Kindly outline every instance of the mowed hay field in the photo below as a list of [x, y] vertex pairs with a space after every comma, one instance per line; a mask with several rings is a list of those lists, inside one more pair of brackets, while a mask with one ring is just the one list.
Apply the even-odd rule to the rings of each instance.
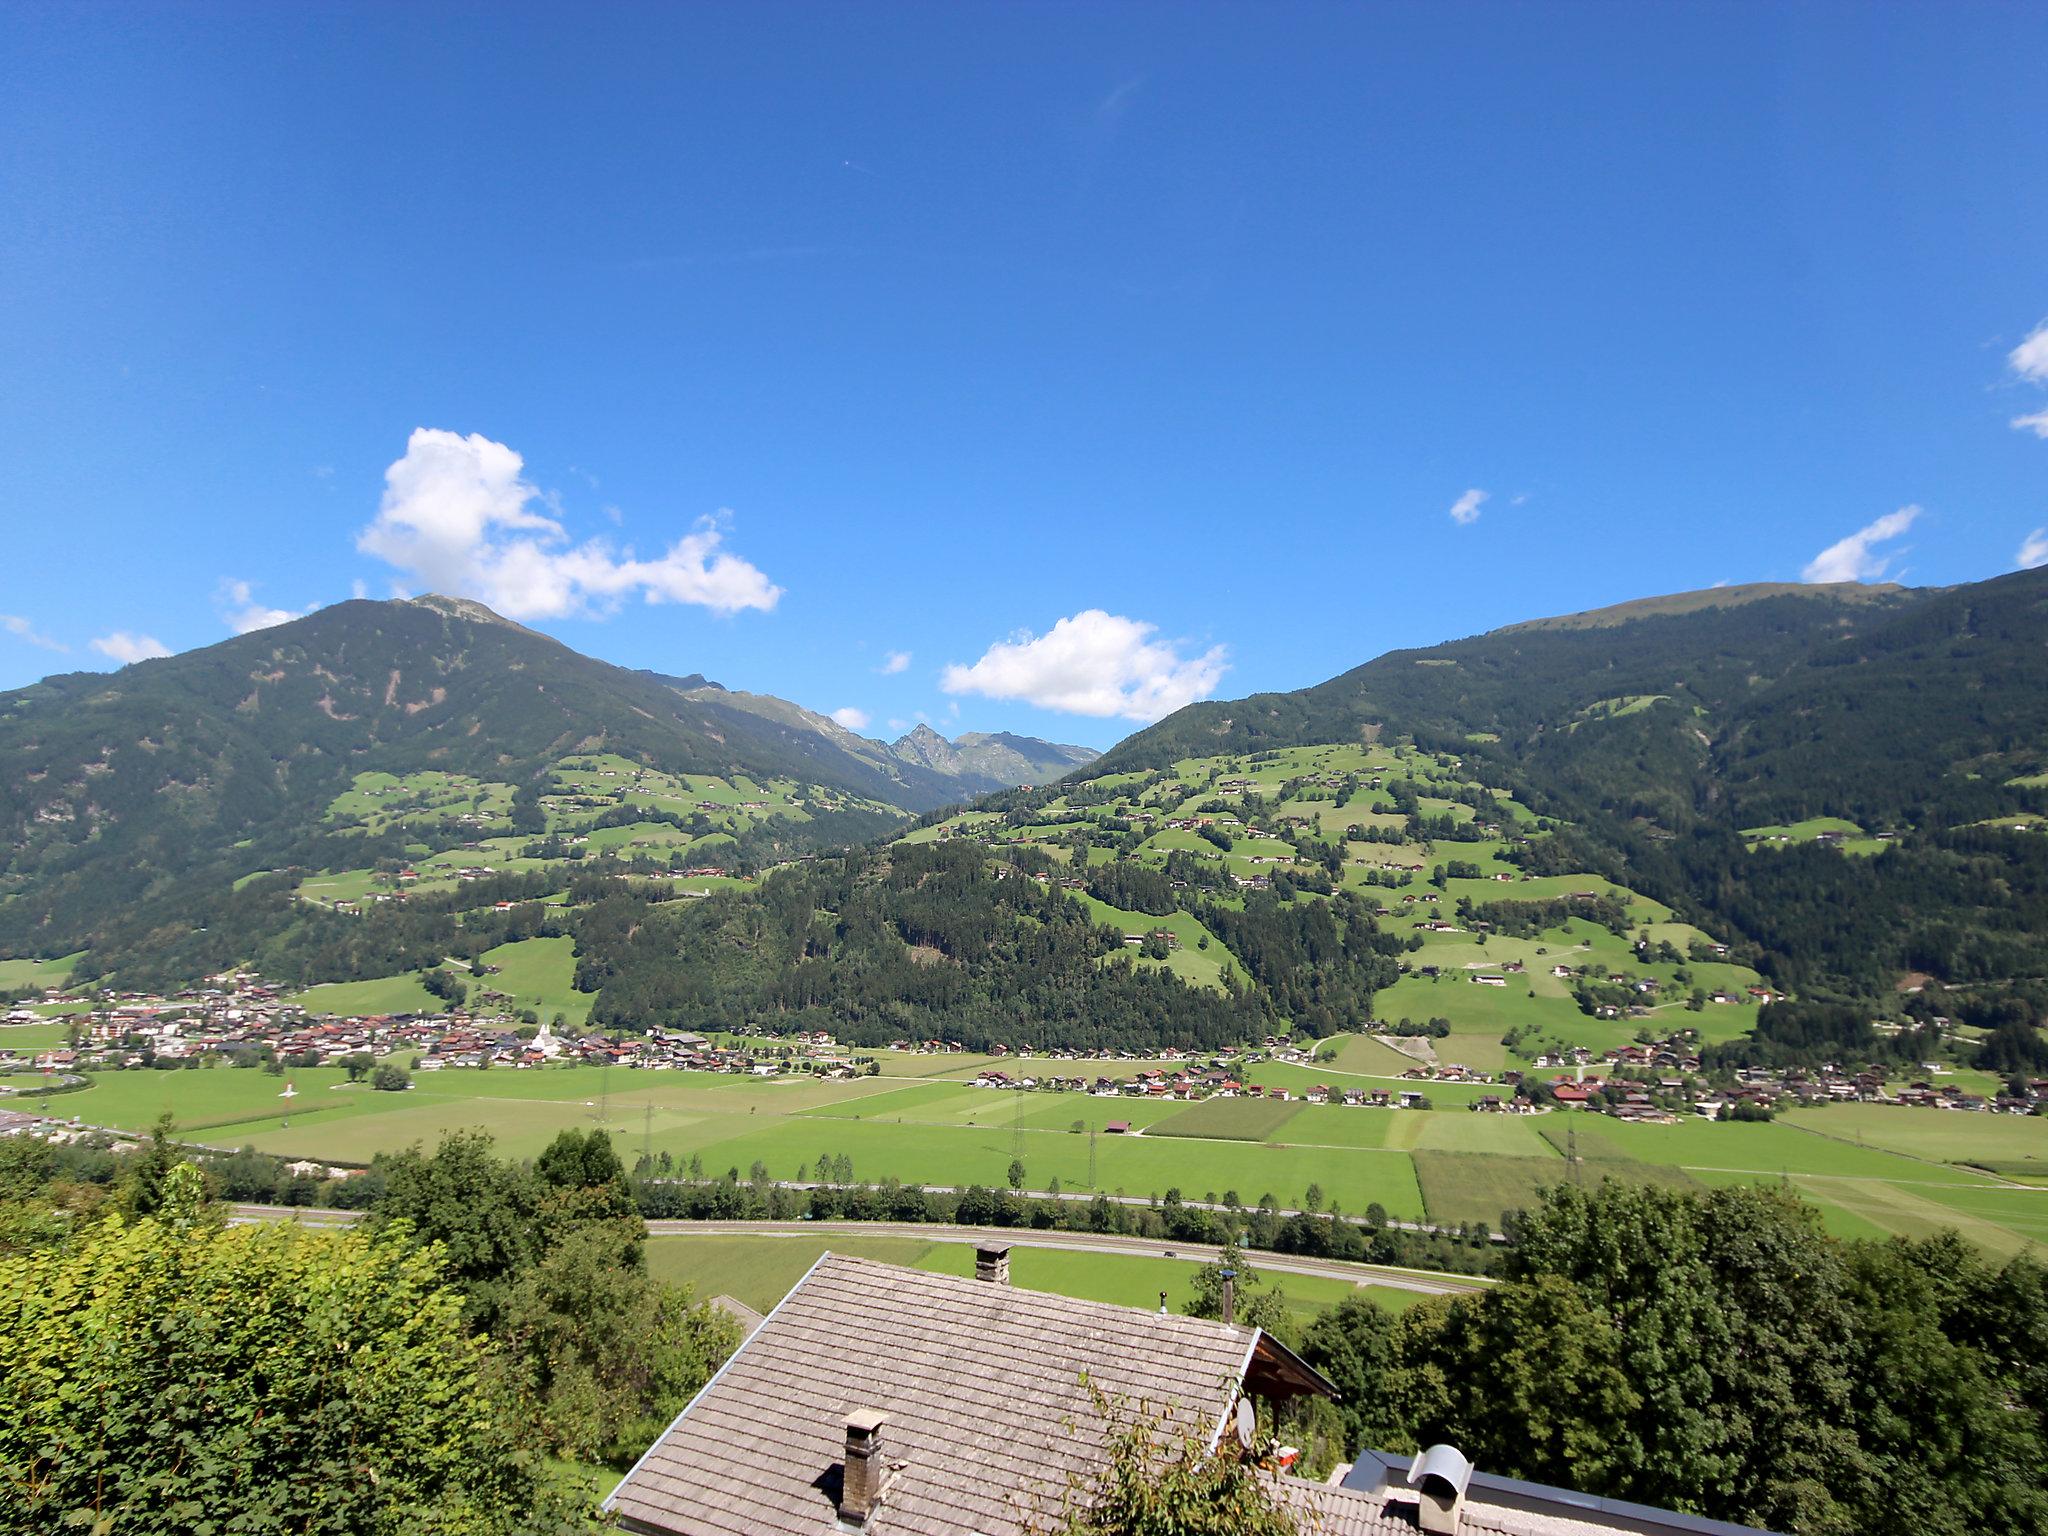
[[1848, 1104], [1787, 1113], [1785, 1123], [1832, 1139], [1879, 1147], [1920, 1159], [1973, 1166], [2018, 1179], [2048, 1182], [2048, 1117], [1979, 1114], [1867, 1104]]
[[1297, 1102], [1258, 1098], [1211, 1098], [1186, 1107], [1149, 1128], [1148, 1135], [1268, 1141], [1307, 1106]]
[[1575, 1142], [1582, 1178], [1699, 1185], [1782, 1180], [1815, 1202], [1829, 1229], [1843, 1236], [1917, 1235], [1951, 1225], [1992, 1253], [2048, 1241], [2048, 1189], [1916, 1153], [1936, 1130], [1954, 1133], [1950, 1154], [2002, 1166], [2032, 1166], [2044, 1126], [2040, 1121], [1871, 1106], [1840, 1106], [1765, 1124], [1632, 1125], [1577, 1111], [1510, 1117], [1448, 1104], [1449, 1085], [1434, 1085], [1441, 1107], [1426, 1112], [1258, 1100], [1167, 1101], [975, 1089], [976, 1060], [933, 1056], [894, 1060], [956, 1075], [866, 1077], [848, 1082], [583, 1067], [420, 1073], [408, 1092], [378, 1092], [331, 1067], [274, 1075], [229, 1067], [97, 1074], [92, 1087], [61, 1099], [62, 1112], [84, 1122], [141, 1132], [168, 1111], [187, 1136], [210, 1144], [355, 1164], [465, 1128], [489, 1132], [505, 1156], [533, 1157], [562, 1129], [608, 1128], [630, 1164], [643, 1150], [744, 1177], [758, 1160], [778, 1180], [814, 1173], [822, 1156], [850, 1157], [856, 1177], [949, 1187], [1005, 1185], [1013, 1157], [1024, 1162], [1026, 1189], [1100, 1190], [1144, 1199], [1176, 1189], [1189, 1201], [1224, 1196], [1297, 1208], [1311, 1185], [1353, 1215], [1377, 1202], [1398, 1219], [1499, 1224], [1502, 1212], [1532, 1204], [1540, 1188], [1571, 1176], [1563, 1152]]
[[[1570, 1168], [1560, 1158], [1418, 1149], [1412, 1155], [1431, 1221], [1441, 1224], [1483, 1222], [1497, 1229], [1505, 1212], [1538, 1206], [1544, 1189], [1564, 1181]], [[1589, 1185], [1610, 1177], [1625, 1183], [1695, 1190], [1704, 1187], [1683, 1170], [1618, 1159], [1583, 1164], [1580, 1178]]]

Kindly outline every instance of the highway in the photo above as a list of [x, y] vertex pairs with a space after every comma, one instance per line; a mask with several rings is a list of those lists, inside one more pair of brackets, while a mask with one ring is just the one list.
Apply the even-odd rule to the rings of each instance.
[[[816, 1239], [842, 1233], [851, 1238], [878, 1236], [963, 1244], [1006, 1243], [1011, 1246], [1209, 1262], [1222, 1252], [1215, 1244], [1173, 1243], [1130, 1235], [1018, 1228], [985, 1228], [916, 1223], [716, 1220], [654, 1220], [647, 1223], [650, 1236], [742, 1236]], [[1472, 1277], [1298, 1255], [1247, 1250], [1246, 1259], [1263, 1273], [1334, 1279], [1435, 1295], [1467, 1293], [1482, 1289], [1489, 1282]], [[230, 1207], [233, 1221], [296, 1220], [305, 1225], [330, 1228], [351, 1225], [362, 1213], [319, 1208], [244, 1204]]]

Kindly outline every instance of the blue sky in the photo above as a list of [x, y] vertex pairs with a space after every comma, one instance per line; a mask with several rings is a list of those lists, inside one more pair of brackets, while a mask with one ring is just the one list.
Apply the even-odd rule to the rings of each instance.
[[237, 627], [343, 598], [457, 585], [598, 656], [787, 695], [885, 734], [914, 719], [1105, 745], [1185, 698], [1307, 685], [1388, 649], [1663, 591], [1815, 573], [1955, 583], [2048, 556], [2048, 235], [2045, 10], [2017, 5], [1125, 5], [7, 7], [0, 48], [0, 683], [223, 639]]

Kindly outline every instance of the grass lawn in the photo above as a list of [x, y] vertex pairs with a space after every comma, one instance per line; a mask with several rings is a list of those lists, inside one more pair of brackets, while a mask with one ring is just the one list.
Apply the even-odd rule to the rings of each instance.
[[[1268, 1193], [1290, 1205], [1314, 1182], [1353, 1211], [1377, 1200], [1397, 1215], [1419, 1218], [1423, 1204], [1408, 1157], [1397, 1151], [1347, 1150], [1181, 1137], [1073, 1135], [1071, 1121], [1140, 1120], [1154, 1105], [1073, 1095], [1029, 1096], [1024, 1129], [1014, 1126], [1016, 1097], [933, 1083], [936, 1097], [859, 1119], [805, 1112], [903, 1090], [878, 1078], [840, 1085], [799, 1078], [764, 1080], [727, 1075], [575, 1069], [422, 1072], [406, 1093], [380, 1093], [346, 1082], [339, 1068], [293, 1072], [298, 1098], [280, 1104], [284, 1080], [254, 1070], [223, 1068], [99, 1074], [93, 1087], [68, 1099], [72, 1111], [90, 1122], [141, 1131], [164, 1111], [211, 1143], [349, 1163], [417, 1143], [432, 1147], [450, 1130], [475, 1127], [493, 1135], [503, 1156], [533, 1157], [563, 1128], [610, 1127], [624, 1155], [668, 1151], [685, 1161], [697, 1154], [713, 1173], [764, 1161], [773, 1177], [791, 1178], [826, 1154], [850, 1155], [860, 1178], [894, 1177], [933, 1185], [1002, 1184], [1020, 1136], [1029, 1187], [1088, 1188], [1092, 1140], [1098, 1188], [1144, 1196], [1177, 1187], [1192, 1199], [1234, 1188], [1249, 1205]], [[924, 1123], [921, 1117], [971, 1100], [988, 1123]]]
[[499, 973], [483, 979], [481, 985], [512, 996], [516, 1009], [533, 1009], [545, 1021], [561, 1013], [571, 1025], [581, 1026], [586, 1023], [595, 994], [577, 992], [572, 985], [575, 971], [574, 940], [565, 936], [523, 940], [486, 950], [481, 958], [486, 965], [499, 967]]
[[1326, 1065], [1332, 1070], [1353, 1074], [1395, 1077], [1418, 1064], [1418, 1058], [1404, 1053], [1381, 1039], [1367, 1035], [1348, 1035], [1321, 1042], [1324, 1047], [1334, 1043], [1337, 1048], [1335, 1059]]
[[1782, 1123], [1723, 1123], [1694, 1119], [1671, 1125], [1629, 1125], [1606, 1116], [1572, 1112], [1582, 1150], [1596, 1137], [1638, 1161], [1683, 1167], [1691, 1171], [1712, 1170], [1766, 1175], [1799, 1174], [1870, 1179], [1909, 1184], [1984, 1184], [1984, 1177], [1942, 1164], [1919, 1161], [1873, 1147], [1860, 1147]]
[[1288, 1124], [1285, 1139], [1291, 1145], [1326, 1147], [1378, 1149], [1397, 1144], [1391, 1136], [1397, 1121], [1414, 1113], [1383, 1108], [1335, 1105], [1317, 1106], [1297, 1106], [1301, 1112]]
[[0, 1025], [0, 1050], [37, 1051], [64, 1045], [69, 1027], [68, 1023], [58, 1021], [49, 1023], [14, 1025]]
[[1125, 934], [1142, 934], [1162, 927], [1180, 940], [1163, 961], [1147, 959], [1133, 948], [1126, 951], [1139, 966], [1162, 966], [1189, 984], [1222, 991], [1221, 975], [1225, 964], [1236, 965], [1233, 957], [1193, 914], [1181, 911], [1158, 917], [1113, 907], [1082, 891], [1068, 893], [1083, 903], [1096, 923], [1112, 927]]
[[301, 1006], [314, 1014], [363, 1015], [437, 1012], [444, 1006], [443, 1001], [427, 991], [414, 972], [366, 981], [323, 984], [286, 996], [283, 1001]]
[[1448, 1110], [1427, 1112], [1402, 1112], [1406, 1119], [1420, 1125], [1422, 1131], [1415, 1145], [1426, 1149], [1463, 1152], [1479, 1152], [1546, 1159], [1557, 1155], [1538, 1131], [1542, 1116]]
[[1835, 1140], [1876, 1147], [1931, 1161], [1969, 1164], [2017, 1177], [2048, 1178], [2048, 1117], [1992, 1115], [1870, 1104], [1846, 1104], [1787, 1112], [1784, 1122]]
[[1295, 1118], [1303, 1106], [1297, 1102], [1246, 1098], [1213, 1098], [1191, 1105], [1151, 1126], [1147, 1135], [1233, 1139], [1251, 1141], [1274, 1141], [1280, 1128]]
[[59, 958], [37, 960], [32, 958], [0, 959], [0, 992], [32, 988], [51, 989], [65, 987], [84, 950]]
[[[648, 1268], [660, 1279], [694, 1286], [699, 1297], [727, 1294], [765, 1314], [824, 1252], [863, 1257], [964, 1277], [974, 1273], [974, 1248], [971, 1244], [865, 1234], [857, 1224], [828, 1224], [800, 1236], [684, 1236], [651, 1238], [647, 1245]], [[1018, 1246], [1011, 1253], [1012, 1282], [1017, 1287], [1153, 1310], [1163, 1290], [1176, 1313], [1192, 1296], [1196, 1261], [1111, 1253], [1094, 1253]], [[1292, 1311], [1307, 1320], [1360, 1288], [1338, 1279], [1268, 1273], [1260, 1283], [1283, 1292]], [[1420, 1293], [1368, 1285], [1365, 1293], [1396, 1311], [1421, 1299]]]
[[[1536, 1207], [1543, 1189], [1566, 1181], [1568, 1168], [1558, 1157], [1512, 1156], [1489, 1153], [1420, 1149], [1412, 1154], [1430, 1220], [1445, 1225], [1480, 1220], [1497, 1229], [1505, 1212]], [[1676, 1188], [1699, 1188], [1693, 1178], [1681, 1171], [1611, 1159], [1587, 1165], [1581, 1176], [1589, 1185], [1609, 1176], [1633, 1184], [1653, 1184]]]

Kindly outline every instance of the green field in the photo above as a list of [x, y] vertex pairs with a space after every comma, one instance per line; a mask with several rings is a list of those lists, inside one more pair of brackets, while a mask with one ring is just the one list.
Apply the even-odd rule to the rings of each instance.
[[1163, 928], [1180, 941], [1163, 961], [1146, 958], [1133, 948], [1126, 951], [1139, 966], [1162, 966], [1190, 984], [1220, 991], [1223, 966], [1236, 963], [1226, 948], [1191, 913], [1177, 912], [1158, 917], [1113, 907], [1084, 892], [1070, 893], [1087, 907], [1094, 921], [1125, 934], [1141, 934]]
[[2048, 1117], [1995, 1115], [1871, 1104], [1846, 1104], [1786, 1113], [1783, 1122], [1834, 1140], [1876, 1147], [1935, 1162], [1966, 1164], [2017, 1178], [2048, 1179]]
[[1149, 1127], [1149, 1135], [1268, 1141], [1305, 1106], [1293, 1101], [1243, 1098], [1213, 1098], [1195, 1103]]
[[[1444, 1225], [1481, 1221], [1497, 1229], [1505, 1212], [1536, 1207], [1544, 1188], [1564, 1181], [1567, 1167], [1556, 1157], [1517, 1156], [1478, 1152], [1419, 1149], [1413, 1155], [1430, 1220]], [[1611, 1176], [1625, 1183], [1696, 1189], [1701, 1185], [1682, 1170], [1615, 1159], [1586, 1164], [1580, 1176], [1589, 1186]]]
[[36, 1051], [63, 1046], [66, 1042], [68, 1027], [63, 1021], [37, 1024], [0, 1025], [0, 1050]]
[[[1785, 1181], [1815, 1201], [1830, 1229], [1844, 1235], [1915, 1234], [1951, 1224], [1993, 1253], [2048, 1240], [2048, 1190], [2012, 1183], [1960, 1162], [2020, 1170], [2037, 1166], [2045, 1124], [2036, 1120], [1857, 1105], [1797, 1113], [1778, 1123], [1634, 1125], [1572, 1111], [1525, 1117], [1475, 1113], [1450, 1100], [1457, 1085], [1426, 1085], [1442, 1107], [1426, 1112], [1241, 1099], [1197, 1102], [974, 1088], [969, 1080], [986, 1059], [936, 1055], [890, 1059], [927, 1072], [843, 1081], [587, 1068], [420, 1072], [409, 1092], [376, 1092], [331, 1068], [291, 1072], [297, 1098], [280, 1102], [283, 1078], [229, 1067], [97, 1074], [92, 1088], [66, 1098], [66, 1111], [94, 1123], [141, 1131], [167, 1110], [198, 1140], [352, 1164], [469, 1126], [491, 1132], [506, 1155], [532, 1156], [563, 1128], [607, 1127], [629, 1159], [644, 1150], [699, 1160], [712, 1176], [762, 1163], [776, 1179], [809, 1174], [826, 1155], [851, 1157], [856, 1177], [950, 1186], [1004, 1184], [1013, 1156], [1025, 1163], [1025, 1188], [1163, 1195], [1299, 1205], [1311, 1184], [1354, 1215], [1376, 1201], [1398, 1218], [1490, 1222], [1570, 1175], [1561, 1153], [1575, 1142], [1583, 1172], [1674, 1185]], [[1271, 1072], [1317, 1076], [1317, 1069], [1273, 1066]], [[1102, 1134], [1120, 1120], [1141, 1134]]]
[[442, 1000], [427, 991], [414, 973], [359, 982], [335, 983], [312, 987], [281, 999], [317, 1014], [356, 1015], [422, 1013], [437, 1013], [445, 1006]]
[[72, 973], [85, 951], [79, 951], [63, 957], [41, 960], [25, 958], [0, 960], [0, 992], [10, 992], [25, 989], [46, 989], [61, 988], [68, 984]]
[[[686, 1236], [650, 1238], [646, 1247], [650, 1271], [662, 1280], [693, 1285], [699, 1297], [728, 1295], [761, 1312], [769, 1311], [824, 1252], [868, 1258], [964, 1277], [974, 1273], [973, 1245], [866, 1234], [856, 1225], [835, 1225], [804, 1236]], [[1011, 1252], [1011, 1282], [1019, 1287], [1155, 1310], [1162, 1291], [1177, 1312], [1192, 1296], [1196, 1261], [1017, 1246]], [[1308, 1318], [1361, 1289], [1385, 1307], [1398, 1311], [1421, 1299], [1420, 1293], [1376, 1285], [1356, 1286], [1336, 1278], [1267, 1274], [1262, 1283], [1283, 1293], [1295, 1314]]]
[[498, 972], [472, 984], [510, 995], [514, 1009], [531, 1009], [547, 1021], [559, 1014], [579, 1028], [586, 1024], [595, 994], [577, 992], [572, 985], [575, 969], [574, 941], [567, 937], [527, 939], [488, 950], [481, 957], [486, 966], [498, 968]]

